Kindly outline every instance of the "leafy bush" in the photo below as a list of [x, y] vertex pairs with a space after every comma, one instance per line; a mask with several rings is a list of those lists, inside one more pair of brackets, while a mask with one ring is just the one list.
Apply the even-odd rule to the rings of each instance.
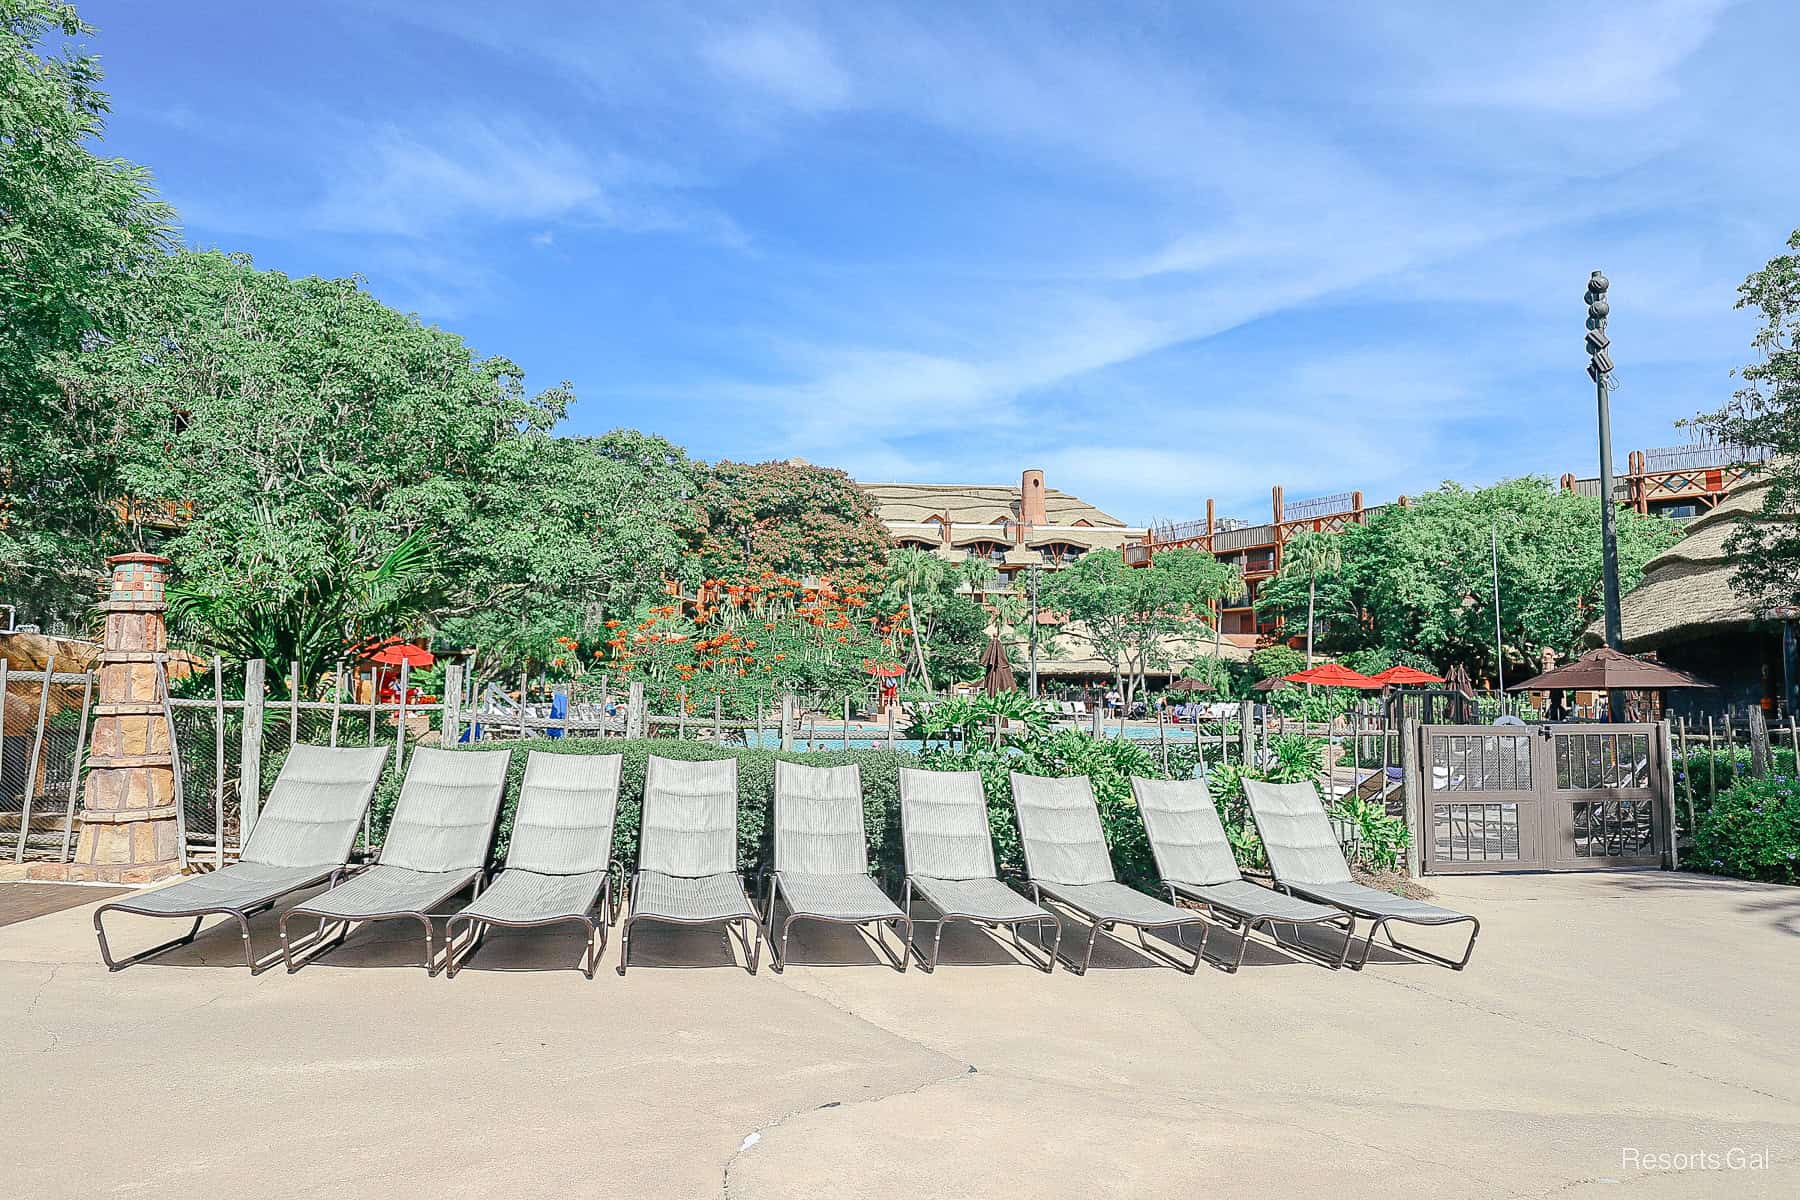
[[1156, 892], [1160, 887], [1146, 833], [1131, 790], [1130, 777], [1160, 778], [1192, 776], [1193, 748], [1170, 749], [1168, 772], [1163, 771], [1159, 753], [1128, 739], [1094, 738], [1076, 730], [1064, 730], [1005, 749], [926, 750], [919, 765], [934, 770], [976, 770], [982, 774], [998, 866], [1003, 874], [1024, 875], [1025, 866], [1010, 790], [1009, 772], [1049, 776], [1084, 774], [1090, 779], [1116, 872], [1121, 880]]
[[1782, 883], [1800, 883], [1800, 784], [1790, 775], [1773, 775], [1764, 779], [1744, 779], [1715, 797], [1699, 820], [1690, 864], [1701, 870], [1738, 877]]
[[[771, 813], [776, 759], [816, 766], [859, 765], [861, 772], [871, 864], [878, 872], [897, 881], [903, 871], [898, 809], [898, 769], [915, 764], [912, 754], [879, 750], [821, 751], [802, 753], [717, 746], [707, 743], [669, 739], [585, 739], [533, 739], [504, 743], [512, 753], [494, 860], [504, 858], [528, 751], [535, 750], [564, 754], [622, 754], [621, 788], [614, 840], [615, 855], [629, 867], [636, 860], [643, 791], [648, 759], [651, 755], [687, 761], [708, 761], [731, 757], [738, 759], [739, 860], [741, 868], [751, 873], [772, 862]], [[371, 814], [376, 842], [384, 837], [400, 788], [400, 777], [390, 768], [377, 791]]]
[[[1686, 828], [1686, 810], [1690, 794], [1696, 819], [1701, 819], [1710, 807], [1716, 794], [1728, 791], [1751, 772], [1751, 751], [1746, 747], [1693, 749], [1685, 758], [1677, 757], [1675, 765], [1675, 793], [1678, 814], [1683, 823], [1683, 832], [1691, 834], [1695, 831]], [[1795, 757], [1791, 747], [1772, 745], [1770, 775], [1796, 776]]]
[[1285, 644], [1276, 644], [1254, 651], [1250, 661], [1257, 681], [1267, 678], [1284, 676], [1302, 670], [1305, 665], [1305, 655]]

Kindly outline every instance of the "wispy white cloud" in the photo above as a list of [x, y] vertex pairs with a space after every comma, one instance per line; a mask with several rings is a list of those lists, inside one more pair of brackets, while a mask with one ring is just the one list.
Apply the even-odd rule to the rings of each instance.
[[822, 38], [812, 29], [784, 24], [764, 24], [722, 33], [709, 38], [699, 48], [702, 59], [721, 75], [764, 92], [795, 108], [816, 112], [841, 107], [851, 98], [851, 79]]

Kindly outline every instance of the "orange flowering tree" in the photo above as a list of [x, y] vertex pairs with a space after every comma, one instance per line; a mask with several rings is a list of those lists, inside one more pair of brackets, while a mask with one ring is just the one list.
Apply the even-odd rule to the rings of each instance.
[[715, 699], [726, 716], [747, 717], [778, 704], [782, 693], [792, 692], [812, 707], [835, 708], [845, 697], [862, 698], [872, 686], [866, 663], [893, 660], [900, 652], [905, 612], [885, 611], [872, 584], [801, 581], [775, 572], [744, 581], [704, 580], [695, 593], [641, 609], [631, 621], [607, 621], [606, 640], [593, 658], [622, 681], [642, 679], [652, 712], [673, 714], [682, 703], [698, 718], [712, 714]]

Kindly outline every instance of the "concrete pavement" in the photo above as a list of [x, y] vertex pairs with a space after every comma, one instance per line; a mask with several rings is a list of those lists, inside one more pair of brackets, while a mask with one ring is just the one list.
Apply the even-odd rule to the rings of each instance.
[[[1793, 1023], [1800, 992], [1800, 891], [1695, 877], [1624, 874], [1434, 879], [1439, 899], [1483, 918], [1473, 966], [1459, 974], [1382, 955], [1362, 974], [1336, 973], [1256, 950], [1241, 974], [1186, 977], [1123, 946], [1103, 946], [1090, 977], [1036, 973], [983, 934], [952, 927], [938, 974], [894, 974], [849, 930], [797, 925], [787, 974], [746, 977], [714, 934], [645, 928], [626, 978], [613, 974], [617, 940], [592, 984], [575, 972], [578, 937], [497, 933], [455, 981], [424, 976], [416, 927], [374, 928], [297, 974], [246, 975], [235, 935], [223, 929], [164, 959], [109, 976], [97, 962], [89, 904], [0, 928], [0, 1132], [10, 1147], [0, 1192], [25, 1196], [459, 1196], [896, 1197], [979, 1196], [1791, 1196], [1800, 1192], [1800, 1054]], [[120, 917], [114, 944], [124, 954], [174, 930]], [[273, 947], [273, 917], [257, 921], [258, 949]]]

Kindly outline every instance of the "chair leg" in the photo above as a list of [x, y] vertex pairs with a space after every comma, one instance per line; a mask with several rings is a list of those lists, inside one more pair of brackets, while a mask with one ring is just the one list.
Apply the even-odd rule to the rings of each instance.
[[1479, 933], [1479, 920], [1473, 916], [1466, 918], [1473, 926], [1468, 942], [1460, 959], [1453, 959], [1398, 940], [1384, 920], [1383, 930], [1390, 944], [1405, 953], [1419, 957], [1457, 971], [1463, 970], [1471, 959], [1474, 945]]
[[424, 914], [412, 914], [417, 916], [424, 928], [425, 948], [425, 964], [429, 978], [435, 976], [439, 969], [436, 963], [434, 929], [429, 916]]
[[468, 956], [474, 952], [475, 947], [473, 935], [464, 955], [460, 959], [456, 953], [456, 928], [459, 920], [463, 920], [465, 924], [473, 926], [473, 922], [466, 920], [458, 914], [447, 919], [445, 934], [445, 955], [444, 974], [447, 979], [453, 979], [466, 963]]
[[591, 981], [596, 974], [604, 936], [602, 932], [603, 926], [589, 918], [583, 916], [582, 921], [588, 930], [588, 959], [585, 971], [586, 978]]
[[199, 932], [204, 916], [196, 917], [193, 925], [187, 934], [115, 962], [111, 956], [102, 921], [102, 914], [107, 910], [103, 908], [95, 911], [93, 922], [98, 939], [102, 959], [109, 971], [117, 971], [174, 948], [192, 943]]
[[[748, 927], [746, 944], [748, 959], [748, 973], [752, 976], [756, 975], [759, 958], [760, 943], [759, 934], [762, 928], [752, 917], [745, 922]], [[771, 946], [771, 957], [774, 952]]]
[[617, 972], [622, 977], [626, 975], [627, 970], [631, 928], [634, 918], [628, 912], [621, 927], [621, 952]]

